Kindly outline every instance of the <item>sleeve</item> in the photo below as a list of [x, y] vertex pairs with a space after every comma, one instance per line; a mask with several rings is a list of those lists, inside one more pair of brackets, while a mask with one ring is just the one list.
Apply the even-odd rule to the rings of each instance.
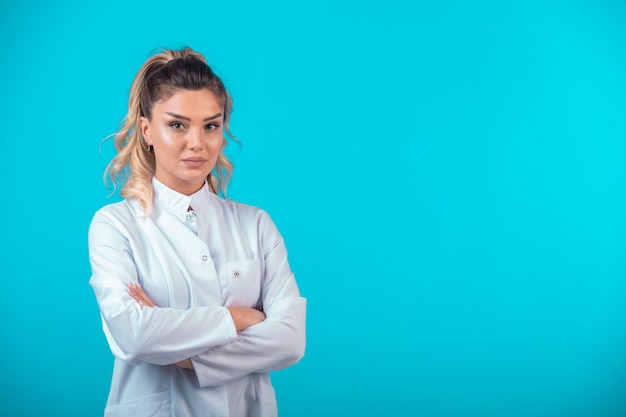
[[90, 281], [98, 302], [102, 319], [104, 332], [112, 352], [116, 357], [135, 365], [145, 362], [160, 365], [171, 364], [190, 357], [213, 347], [235, 342], [237, 338], [237, 333], [229, 311], [224, 307], [197, 307], [186, 310], [167, 308], [142, 308], [128, 293], [126, 284], [138, 281], [137, 269], [129, 239], [119, 230], [123, 230], [123, 225], [101, 214], [96, 214], [89, 228], [89, 252], [92, 274]]
[[265, 321], [250, 327], [239, 333], [238, 340], [234, 343], [217, 347], [191, 358], [200, 386], [211, 386], [220, 385], [252, 373], [267, 372], [281, 369], [293, 365], [303, 357], [305, 349], [305, 341], [306, 299], [301, 297], [294, 277], [287, 260], [287, 253], [283, 240], [269, 216], [265, 215], [265, 227], [261, 235], [262, 247], [269, 248], [265, 254], [265, 274], [262, 289], [262, 298], [263, 310], [267, 317]]

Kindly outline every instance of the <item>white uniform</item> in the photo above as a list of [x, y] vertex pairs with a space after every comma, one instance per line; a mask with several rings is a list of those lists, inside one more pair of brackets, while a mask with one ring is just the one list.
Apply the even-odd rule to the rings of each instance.
[[[304, 355], [306, 301], [300, 294], [287, 260], [286, 249], [281, 236], [267, 214], [259, 208], [224, 200], [209, 191], [208, 184], [191, 196], [179, 194], [155, 179], [152, 183], [155, 191], [154, 208], [147, 219], [137, 201], [127, 200], [106, 206], [95, 214], [89, 230], [89, 250], [92, 273], [91, 284], [98, 300], [105, 334], [115, 358], [112, 383], [104, 416], [142, 417], [273, 416], [277, 414], [275, 397], [268, 373], [295, 364]], [[254, 307], [264, 310], [267, 320], [237, 333], [226, 306]], [[159, 307], [155, 308], [142, 307], [128, 295], [126, 284], [137, 281]], [[191, 357], [194, 370], [186, 370], [171, 364]]]

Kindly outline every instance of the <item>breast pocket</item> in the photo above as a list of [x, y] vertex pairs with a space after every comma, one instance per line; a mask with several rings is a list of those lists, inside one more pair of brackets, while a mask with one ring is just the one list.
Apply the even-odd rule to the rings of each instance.
[[228, 262], [226, 270], [228, 286], [228, 305], [244, 307], [255, 307], [260, 304], [262, 275], [261, 270], [261, 263], [256, 259], [251, 261], [246, 261]]

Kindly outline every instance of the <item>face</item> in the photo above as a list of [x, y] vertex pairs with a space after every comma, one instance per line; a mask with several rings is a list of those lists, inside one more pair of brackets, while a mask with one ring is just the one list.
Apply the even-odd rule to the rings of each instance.
[[223, 131], [223, 110], [214, 94], [206, 88], [198, 91], [180, 90], [167, 99], [155, 103], [152, 112], [152, 121], [144, 117], [140, 118], [140, 126], [147, 145], [153, 146], [156, 164], [154, 176], [161, 182], [179, 193], [190, 195], [199, 190], [214, 167], [224, 142]]

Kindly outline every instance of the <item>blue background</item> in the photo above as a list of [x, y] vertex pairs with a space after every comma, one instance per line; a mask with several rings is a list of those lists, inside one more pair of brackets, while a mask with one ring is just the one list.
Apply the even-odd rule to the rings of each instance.
[[235, 97], [231, 129], [244, 145], [230, 150], [237, 166], [229, 197], [267, 209], [283, 233], [302, 292], [309, 299], [307, 355], [297, 366], [273, 374], [282, 416], [590, 416], [626, 416], [626, 54], [626, 4], [602, 0], [379, 2], [306, 1], [136, 2], [112, 0], [105, 2], [4, 2], [0, 7], [0, 66], [2, 74], [0, 173], [2, 180], [0, 364], [3, 416], [102, 416], [113, 362], [101, 330], [96, 302], [90, 288], [86, 233], [92, 214], [103, 205], [116, 200], [102, 184], [102, 171], [113, 154], [110, 142], [97, 149], [125, 114], [128, 89], [135, 73], [154, 48], [191, 46], [204, 54]]

